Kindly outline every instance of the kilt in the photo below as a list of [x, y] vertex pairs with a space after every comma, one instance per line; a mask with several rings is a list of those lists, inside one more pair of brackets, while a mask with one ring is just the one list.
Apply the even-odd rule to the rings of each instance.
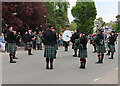
[[55, 50], [58, 50], [58, 44], [55, 45]]
[[44, 53], [44, 57], [49, 58], [54, 58], [55, 56], [55, 46], [46, 45], [45, 48]]
[[8, 43], [7, 52], [10, 53], [14, 53], [15, 51], [15, 43]]
[[79, 51], [79, 56], [78, 54], [79, 57], [77, 58], [87, 58], [87, 49], [85, 50], [83, 49]]
[[79, 39], [75, 39], [75, 43], [73, 43], [72, 48], [72, 49], [76, 49], [75, 50], [79, 49], [78, 45], [77, 44], [79, 43]]
[[32, 46], [31, 42], [27, 42], [26, 44], [25, 42], [25, 50], [31, 49], [32, 47]]
[[115, 45], [110, 45], [110, 52], [115, 52]]
[[104, 46], [97, 45], [97, 53], [106, 53], [106, 49], [104, 44]]
[[72, 48], [73, 49], [77, 50], [79, 47], [75, 44], [77, 43], [73, 43]]

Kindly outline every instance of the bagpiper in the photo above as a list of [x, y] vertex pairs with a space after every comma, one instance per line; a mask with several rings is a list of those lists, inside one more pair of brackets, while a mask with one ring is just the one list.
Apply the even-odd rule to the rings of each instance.
[[105, 52], [106, 54], [106, 50], [104, 42], [104, 36], [101, 30], [99, 28], [97, 31], [97, 35], [95, 40], [94, 40], [96, 43], [98, 56], [98, 62], [95, 63], [103, 63], [104, 55]]
[[48, 30], [46, 30], [43, 34], [43, 43], [45, 46], [44, 52], [44, 56], [46, 59], [46, 69], [49, 69], [49, 61], [50, 63], [50, 70], [53, 69], [53, 60], [55, 56], [55, 47], [57, 39], [56, 33], [52, 31], [54, 29], [50, 27], [52, 26], [50, 24]]
[[24, 39], [25, 46], [25, 50], [28, 50], [28, 55], [34, 55], [31, 53], [32, 47], [32, 30], [29, 29], [27, 33], [26, 31], [26, 35], [25, 33], [23, 40]]
[[79, 68], [84, 69], [85, 69], [86, 62], [87, 54], [87, 44], [88, 40], [84, 33], [83, 34], [79, 34], [81, 35], [79, 41], [79, 47], [78, 45], [79, 50], [79, 54], [78, 58], [80, 58], [80, 62], [81, 64]]
[[9, 52], [10, 59], [10, 63], [16, 63], [16, 61], [13, 61], [13, 55], [15, 51], [15, 47], [16, 43], [15, 45], [16, 39], [16, 37], [14, 33], [13, 34], [13, 30], [12, 26], [8, 26], [7, 29], [8, 27], [7, 36], [7, 44], [8, 42], [7, 50], [8, 54]]
[[111, 57], [108, 59], [113, 59], [113, 57], [115, 50], [115, 44], [116, 38], [114, 34], [116, 32], [112, 31], [112, 33], [109, 39], [109, 46], [111, 54]]
[[80, 30], [76, 29], [74, 34], [73, 34], [71, 38], [71, 42], [74, 43], [72, 45], [72, 49], [74, 49], [74, 53], [73, 57], [77, 57], [78, 44], [77, 41], [79, 38], [79, 31]]

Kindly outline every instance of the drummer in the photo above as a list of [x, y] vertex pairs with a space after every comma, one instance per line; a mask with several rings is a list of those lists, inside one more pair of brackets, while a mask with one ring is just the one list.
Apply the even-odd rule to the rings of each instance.
[[[65, 51], [68, 51], [68, 48], [70, 40], [69, 41], [65, 41], [63, 37], [63, 42], [65, 49]], [[69, 31], [69, 26], [66, 26], [66, 31]], [[68, 36], [67, 33], [66, 36]]]

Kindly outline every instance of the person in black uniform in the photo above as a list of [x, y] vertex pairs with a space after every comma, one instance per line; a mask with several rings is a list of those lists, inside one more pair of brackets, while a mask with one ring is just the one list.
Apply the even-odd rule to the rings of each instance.
[[23, 38], [25, 45], [25, 50], [28, 50], [28, 55], [34, 55], [31, 53], [32, 45], [32, 30], [28, 30], [28, 33], [26, 35], [25, 34]]
[[94, 41], [96, 42], [97, 48], [98, 58], [98, 62], [95, 63], [103, 63], [104, 55], [104, 54], [106, 51], [106, 50], [104, 42], [104, 36], [101, 30], [99, 28], [97, 31], [97, 35], [95, 40]]
[[78, 45], [79, 50], [79, 54], [78, 58], [80, 58], [80, 60], [81, 66], [78, 68], [85, 69], [86, 62], [87, 54], [87, 44], [88, 40], [84, 33], [79, 35], [81, 35], [81, 37], [79, 39], [79, 47]]
[[56, 33], [52, 31], [54, 29], [50, 27], [52, 26], [50, 25], [48, 29], [49, 30], [46, 30], [43, 34], [43, 40], [42, 41], [45, 46], [44, 55], [44, 56], [46, 59], [46, 69], [49, 69], [49, 61], [50, 63], [50, 69], [53, 69], [53, 60], [55, 56], [55, 47], [57, 38]]
[[72, 56], [74, 57], [77, 57], [77, 53], [78, 45], [76, 41], [79, 39], [79, 31], [80, 30], [76, 29], [74, 34], [73, 34], [71, 38], [71, 42], [73, 43], [72, 49], [74, 49], [74, 53], [76, 53]]
[[111, 54], [111, 57], [108, 59], [113, 59], [113, 57], [115, 50], [115, 44], [116, 38], [114, 34], [114, 31], [112, 31], [112, 33], [109, 39], [109, 46]]
[[[68, 41], [63, 41], [64, 47], [65, 47], [65, 51], [68, 51], [69, 42], [71, 41], [66, 42]], [[69, 26], [68, 25], [66, 30], [69, 30]]]
[[8, 27], [7, 36], [7, 44], [8, 42], [7, 52], [9, 53], [10, 59], [10, 63], [16, 63], [16, 61], [13, 61], [13, 54], [15, 51], [15, 45], [16, 37], [12, 30], [13, 30], [12, 26], [8, 26], [7, 29]]

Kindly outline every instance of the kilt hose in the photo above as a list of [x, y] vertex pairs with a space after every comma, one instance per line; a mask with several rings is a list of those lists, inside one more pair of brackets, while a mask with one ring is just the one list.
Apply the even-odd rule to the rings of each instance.
[[106, 49], [104, 44], [104, 46], [98, 45], [97, 46], [97, 53], [106, 53]]
[[49, 58], [54, 58], [55, 56], [55, 46], [45, 45], [44, 56], [44, 57]]
[[25, 50], [31, 49], [32, 47], [32, 46], [31, 42], [26, 42], [25, 45]]
[[78, 54], [79, 57], [77, 58], [87, 58], [87, 48], [86, 50], [82, 49], [83, 50], [79, 50], [79, 56]]
[[110, 45], [110, 52], [115, 52], [115, 45]]
[[15, 51], [15, 45], [17, 44], [13, 43], [8, 43], [7, 52], [10, 53], [14, 53]]

